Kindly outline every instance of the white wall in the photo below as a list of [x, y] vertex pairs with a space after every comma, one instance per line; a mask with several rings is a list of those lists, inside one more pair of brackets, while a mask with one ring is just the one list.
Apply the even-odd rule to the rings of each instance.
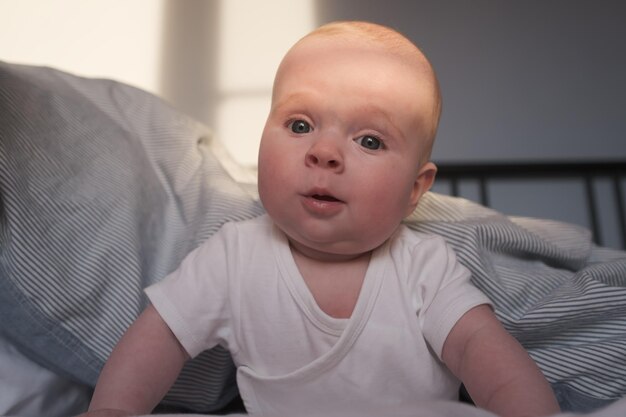
[[219, 44], [217, 83], [219, 101], [215, 118], [215, 130], [231, 152], [244, 164], [255, 165], [257, 161], [258, 147], [262, 131], [269, 109], [274, 75], [280, 61], [291, 45], [315, 27], [315, 16], [311, 0], [278, 0], [268, 1], [246, 0], [222, 0], [221, 5], [218, 36]]
[[83, 76], [112, 78], [147, 90], [163, 97], [184, 111], [208, 124], [240, 163], [256, 165], [258, 143], [268, 110], [274, 73], [282, 56], [294, 42], [315, 27], [313, 0], [275, 0], [268, 2], [249, 0], [0, 0], [0, 60], [19, 63], [51, 66]]
[[0, 0], [0, 60], [19, 63], [51, 66], [85, 76], [113, 78], [156, 93], [160, 89], [159, 70], [161, 56], [162, 0], [156, 0]]

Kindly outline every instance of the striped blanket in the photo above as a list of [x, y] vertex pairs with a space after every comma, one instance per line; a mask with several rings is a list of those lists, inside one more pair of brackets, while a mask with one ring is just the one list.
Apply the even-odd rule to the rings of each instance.
[[626, 394], [626, 253], [593, 246], [589, 231], [573, 225], [547, 220], [507, 216], [466, 200], [431, 194], [424, 198], [408, 223], [413, 229], [443, 235], [457, 253], [460, 261], [471, 270], [473, 282], [490, 297], [494, 304], [497, 315], [509, 332], [515, 336], [530, 353], [551, 383], [564, 410], [583, 411], [594, 409]]
[[[147, 302], [141, 290], [176, 268], [184, 256], [227, 221], [245, 219], [263, 213], [252, 185], [238, 183], [228, 171], [236, 166], [223, 152], [208, 130], [148, 93], [112, 81], [83, 79], [53, 70], [0, 63], [0, 332], [35, 361], [85, 384], [93, 385], [112, 348]], [[626, 394], [626, 253], [593, 246], [588, 231], [574, 226], [546, 220], [510, 217], [462, 199], [428, 193], [406, 223], [411, 229], [443, 235], [458, 253], [460, 261], [472, 271], [474, 283], [491, 298], [504, 325], [527, 348], [551, 382], [564, 409], [581, 411], [596, 408]], [[166, 404], [204, 413], [221, 407], [237, 395], [233, 366], [227, 351], [216, 347], [190, 362], [166, 398]]]

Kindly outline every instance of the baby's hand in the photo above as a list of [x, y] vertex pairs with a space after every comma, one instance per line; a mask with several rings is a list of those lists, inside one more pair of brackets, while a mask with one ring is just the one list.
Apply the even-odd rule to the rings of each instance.
[[133, 416], [133, 414], [129, 412], [121, 410], [111, 409], [103, 409], [99, 410], [89, 411], [85, 413], [81, 414], [75, 417], [126, 417]]

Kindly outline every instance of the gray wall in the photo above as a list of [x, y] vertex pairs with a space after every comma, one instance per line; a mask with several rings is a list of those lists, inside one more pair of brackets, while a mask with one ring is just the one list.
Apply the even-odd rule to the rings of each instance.
[[435, 159], [445, 161], [619, 158], [626, 159], [626, 2], [615, 0], [475, 0], [471, 1], [435, 0], [321, 0], [316, 3], [319, 23], [343, 19], [365, 19], [392, 26], [411, 38], [430, 58], [439, 76], [444, 98], [444, 112], [434, 154]]
[[[444, 111], [433, 157], [435, 161], [446, 162], [626, 159], [626, 2], [614, 0], [541, 0], [518, 1], [475, 0], [471, 1], [435, 0], [404, 1], [400, 0], [319, 0], [316, 5], [319, 23], [347, 19], [370, 20], [396, 28], [414, 41], [429, 57], [439, 75], [444, 101]], [[583, 183], [563, 180], [541, 185], [533, 181], [499, 182], [489, 186], [492, 206], [505, 213], [555, 219], [589, 226]], [[614, 203], [606, 180], [602, 179], [593, 184], [599, 200], [603, 244], [615, 247], [622, 246]], [[461, 187], [462, 195], [472, 200], [478, 197], [477, 185], [469, 182]], [[446, 192], [445, 184], [439, 184], [434, 191]], [[621, 186], [626, 195], [626, 183]]]

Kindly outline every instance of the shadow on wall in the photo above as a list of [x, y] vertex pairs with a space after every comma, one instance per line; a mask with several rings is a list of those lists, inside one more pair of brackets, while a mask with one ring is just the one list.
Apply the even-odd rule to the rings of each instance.
[[184, 112], [210, 126], [216, 126], [216, 109], [218, 101], [217, 73], [218, 69], [217, 63], [219, 48], [219, 27], [220, 1], [190, 0], [181, 1], [173, 0], [165, 0], [164, 9], [162, 71], [161, 76], [162, 96]]

